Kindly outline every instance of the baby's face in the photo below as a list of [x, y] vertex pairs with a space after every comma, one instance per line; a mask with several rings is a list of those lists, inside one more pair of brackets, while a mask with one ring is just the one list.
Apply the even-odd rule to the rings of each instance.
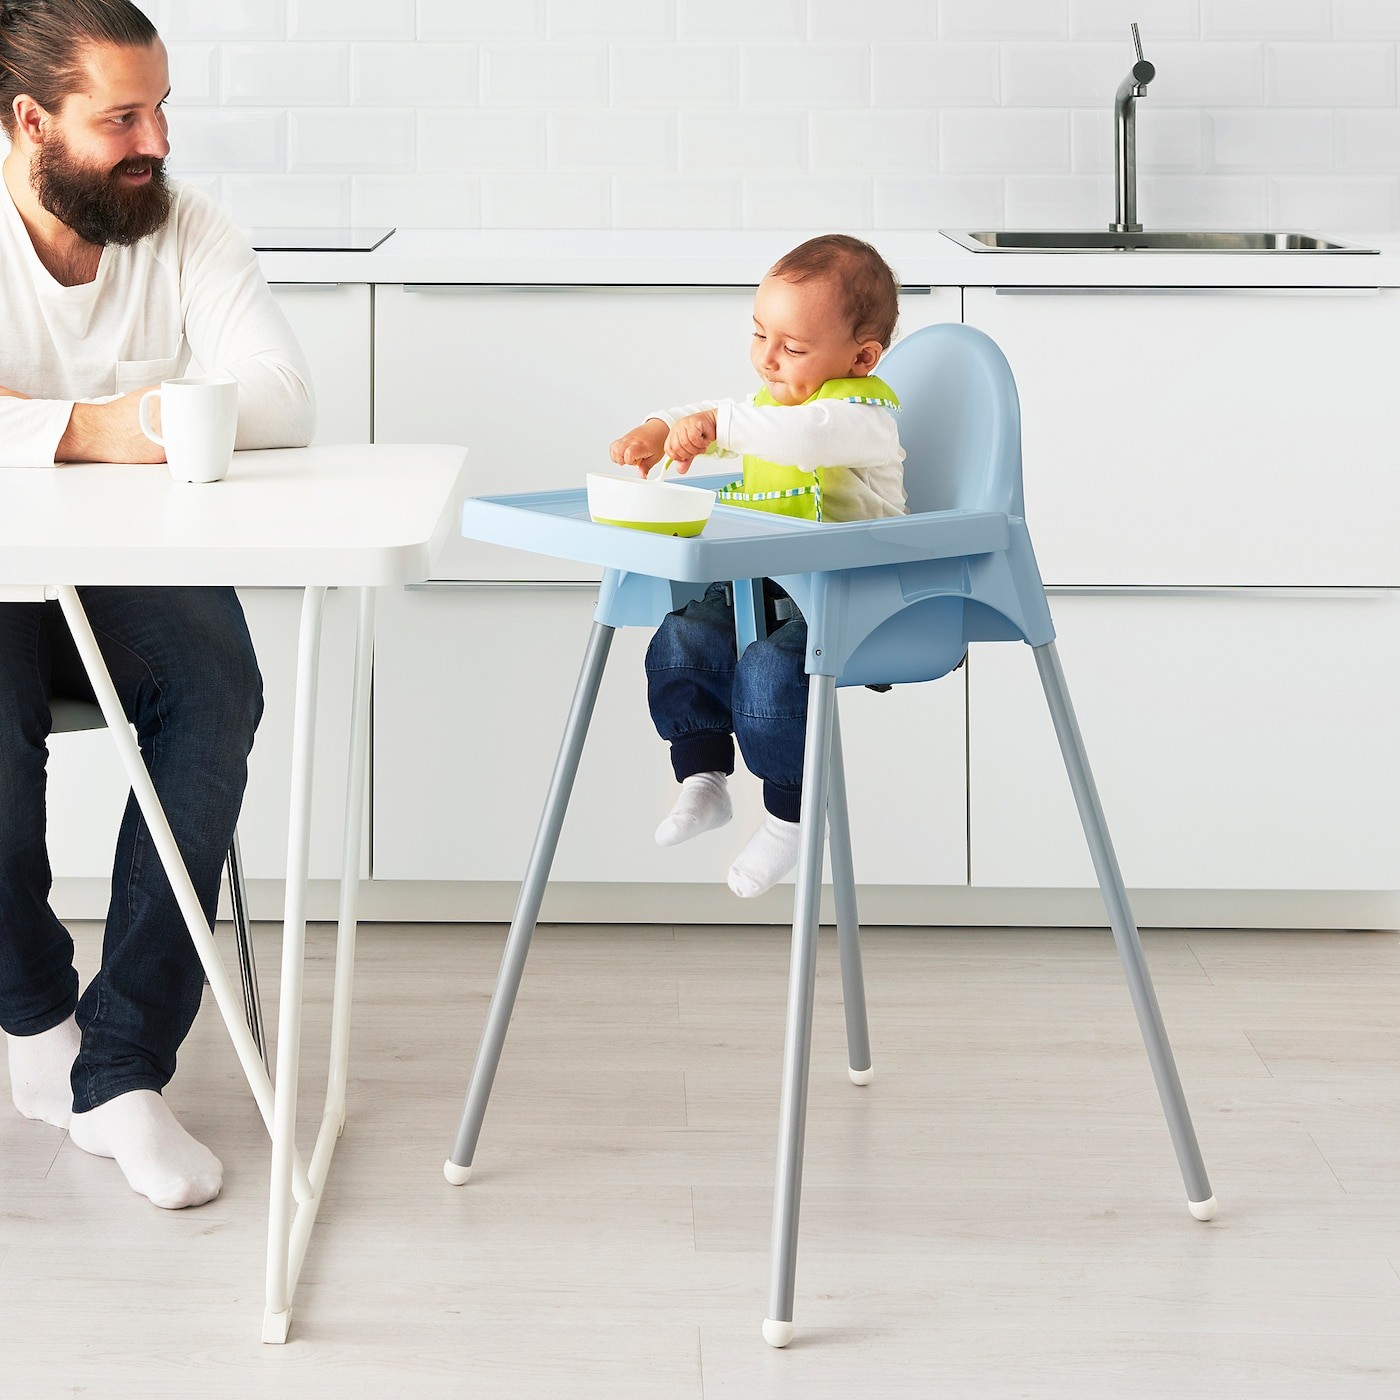
[[797, 283], [769, 274], [758, 287], [754, 305], [750, 360], [777, 403], [787, 406], [802, 404], [828, 380], [868, 375], [879, 355], [879, 346], [857, 342], [848, 321], [837, 286], [831, 278], [812, 277]]

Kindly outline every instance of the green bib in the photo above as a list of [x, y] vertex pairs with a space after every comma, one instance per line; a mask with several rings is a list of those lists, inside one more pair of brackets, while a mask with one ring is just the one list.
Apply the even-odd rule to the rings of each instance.
[[[743, 458], [743, 478], [741, 483], [721, 490], [717, 497], [719, 502], [815, 521], [823, 520], [821, 475], [825, 465], [809, 471], [793, 465], [778, 464], [746, 454]], [[888, 385], [875, 376], [827, 380], [805, 403], [830, 400], [876, 405], [891, 409], [899, 408], [898, 399]], [[753, 398], [754, 405], [761, 407], [780, 407], [765, 386]]]

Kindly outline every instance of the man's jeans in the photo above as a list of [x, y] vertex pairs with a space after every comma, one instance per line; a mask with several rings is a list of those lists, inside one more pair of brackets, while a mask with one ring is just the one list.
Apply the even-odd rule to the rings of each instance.
[[[14, 1035], [34, 1035], [58, 1025], [76, 1010], [83, 1044], [73, 1070], [74, 1110], [81, 1112], [135, 1089], [161, 1090], [174, 1074], [176, 1054], [199, 1009], [203, 969], [134, 796], [130, 796], [119, 832], [100, 971], [79, 1001], [72, 940], [49, 906], [51, 875], [45, 840], [45, 771], [51, 693], [91, 700], [93, 694], [57, 604], [0, 604], [0, 1027]], [[246, 760], [262, 709], [261, 677], [241, 608], [233, 588], [86, 588], [79, 593], [205, 914], [214, 918], [223, 862], [231, 843], [246, 783]]]
[[765, 639], [752, 643], [737, 660], [734, 614], [723, 584], [711, 584], [702, 598], [667, 616], [650, 643], [645, 660], [650, 712], [660, 736], [670, 743], [673, 768], [678, 780], [705, 771], [734, 772], [734, 737], [749, 770], [763, 781], [764, 804], [769, 813], [788, 822], [799, 821], [808, 690], [805, 666], [807, 627], [799, 613], [778, 624]]

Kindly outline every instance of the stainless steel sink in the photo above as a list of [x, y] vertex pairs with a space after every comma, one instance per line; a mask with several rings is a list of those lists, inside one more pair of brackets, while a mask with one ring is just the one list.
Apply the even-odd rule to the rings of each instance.
[[1092, 230], [1016, 230], [972, 231], [943, 229], [943, 235], [973, 251], [1052, 252], [1124, 252], [1371, 253], [1379, 251], [1299, 233], [1259, 231], [1151, 231], [1124, 233]]

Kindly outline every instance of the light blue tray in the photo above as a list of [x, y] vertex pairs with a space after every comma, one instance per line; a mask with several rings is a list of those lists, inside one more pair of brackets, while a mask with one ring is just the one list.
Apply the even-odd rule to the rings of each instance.
[[[468, 538], [656, 578], [689, 583], [821, 573], [1005, 550], [1010, 536], [1007, 515], [997, 512], [954, 510], [869, 521], [821, 524], [718, 503], [700, 536], [683, 538], [595, 523], [589, 518], [585, 488], [546, 492], [517, 493], [468, 499], [462, 509], [461, 533]], [[682, 484], [717, 488], [733, 477], [706, 477]]]

